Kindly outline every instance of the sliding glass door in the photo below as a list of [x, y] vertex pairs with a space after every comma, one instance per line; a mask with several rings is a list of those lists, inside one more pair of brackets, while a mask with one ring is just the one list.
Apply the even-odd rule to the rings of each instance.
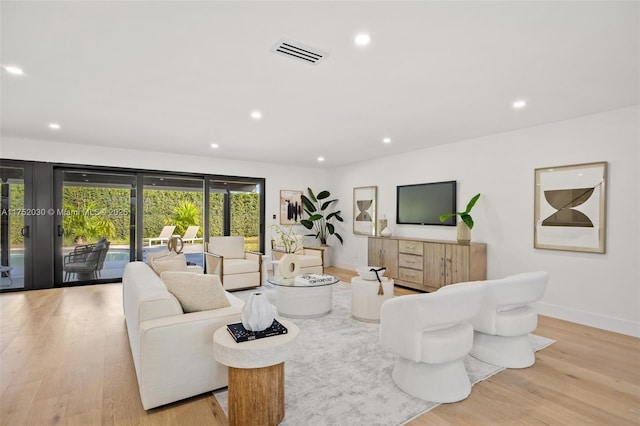
[[188, 262], [196, 265], [203, 266], [204, 205], [204, 178], [166, 175], [145, 175], [143, 177], [143, 248], [143, 259], [148, 253], [163, 252], [168, 252], [167, 245], [168, 239], [175, 235], [182, 238], [184, 244], [183, 251]]
[[70, 285], [78, 283], [103, 282], [113, 282], [121, 279], [124, 267], [130, 261], [134, 259], [135, 247], [135, 205], [136, 175], [131, 173], [116, 173], [86, 170], [67, 170], [55, 171], [55, 179], [57, 183], [56, 234], [56, 285]]
[[37, 215], [43, 216], [48, 214], [47, 209], [34, 209], [31, 202], [31, 166], [24, 165], [9, 166], [6, 161], [0, 168], [0, 192], [1, 202], [0, 225], [0, 290], [19, 290], [31, 288], [31, 282], [30, 265], [32, 260], [31, 241], [33, 226], [33, 218]]
[[259, 178], [206, 175], [43, 163], [0, 159], [0, 291], [25, 290], [120, 281], [126, 264], [134, 260], [145, 261], [147, 253], [168, 251], [167, 243], [172, 236], [180, 236], [184, 242], [183, 250], [189, 263], [203, 266], [204, 243], [210, 236], [240, 235], [245, 237], [245, 250], [264, 251], [264, 179]]
[[261, 235], [265, 232], [262, 228], [264, 213], [264, 206], [262, 196], [262, 190], [263, 182], [256, 179], [249, 179], [237, 178], [235, 179], [211, 179], [209, 185], [209, 235], [214, 236], [230, 235], [235, 236], [244, 236], [245, 242], [245, 250], [252, 251], [264, 251]]

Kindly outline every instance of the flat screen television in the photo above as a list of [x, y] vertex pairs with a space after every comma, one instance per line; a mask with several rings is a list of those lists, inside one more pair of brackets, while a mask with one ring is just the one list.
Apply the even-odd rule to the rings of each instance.
[[396, 224], [403, 224], [436, 225], [452, 226], [456, 226], [456, 216], [452, 216], [444, 222], [440, 222], [439, 217], [443, 214], [452, 213], [457, 211], [456, 199], [457, 199], [456, 181], [439, 182], [397, 186], [396, 209]]

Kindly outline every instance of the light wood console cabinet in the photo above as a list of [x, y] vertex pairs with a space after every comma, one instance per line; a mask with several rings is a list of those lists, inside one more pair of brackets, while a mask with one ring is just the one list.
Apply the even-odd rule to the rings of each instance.
[[435, 291], [442, 286], [459, 282], [482, 280], [486, 279], [486, 243], [471, 243], [471, 245], [461, 245], [456, 242], [414, 239], [401, 237], [368, 237], [368, 265], [387, 267], [386, 276], [394, 279], [395, 284], [423, 291]]

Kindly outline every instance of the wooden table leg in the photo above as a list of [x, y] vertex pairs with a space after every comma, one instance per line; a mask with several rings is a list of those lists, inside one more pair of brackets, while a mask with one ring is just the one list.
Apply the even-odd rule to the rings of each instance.
[[251, 368], [247, 369], [228, 367], [228, 400], [229, 420], [230, 426], [274, 426], [279, 424], [284, 417], [285, 411], [284, 380], [284, 362], [275, 365], [261, 368]]

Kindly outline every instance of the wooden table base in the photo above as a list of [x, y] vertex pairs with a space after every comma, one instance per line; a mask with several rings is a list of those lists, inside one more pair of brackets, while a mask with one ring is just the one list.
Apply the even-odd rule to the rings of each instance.
[[276, 426], [284, 419], [285, 410], [284, 379], [284, 362], [278, 364], [261, 368], [228, 368], [228, 402], [229, 422], [231, 426]]

